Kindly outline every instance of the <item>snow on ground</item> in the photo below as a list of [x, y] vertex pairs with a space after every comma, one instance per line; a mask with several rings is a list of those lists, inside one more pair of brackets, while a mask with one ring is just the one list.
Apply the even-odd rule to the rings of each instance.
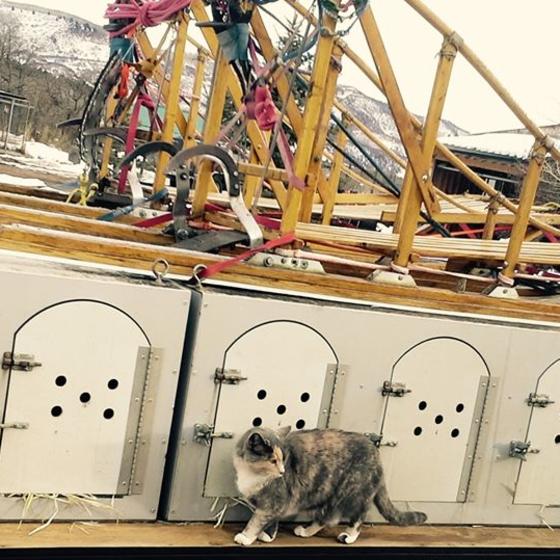
[[[0, 162], [1, 168], [0, 183], [31, 188], [51, 189], [49, 188], [59, 189], [61, 185], [67, 185], [69, 189], [78, 179], [84, 169], [83, 165], [70, 163], [68, 153], [54, 147], [30, 140], [26, 145], [25, 154], [16, 151], [10, 152], [4, 152], [0, 149]], [[67, 192], [65, 187], [62, 192]]]
[[27, 178], [15, 177], [11, 175], [0, 173], [0, 183], [5, 184], [18, 186], [31, 187], [45, 187], [47, 186], [45, 182], [41, 180], [32, 178]]
[[50, 161], [51, 162], [70, 163], [68, 153], [53, 147], [39, 142], [31, 141], [26, 143], [25, 150], [25, 155], [32, 158]]
[[70, 162], [68, 153], [51, 146], [39, 142], [29, 141], [26, 145], [24, 154], [14, 153], [4, 154], [0, 151], [0, 163], [18, 168], [22, 168], [36, 170], [73, 178], [79, 177], [83, 170], [83, 165]]

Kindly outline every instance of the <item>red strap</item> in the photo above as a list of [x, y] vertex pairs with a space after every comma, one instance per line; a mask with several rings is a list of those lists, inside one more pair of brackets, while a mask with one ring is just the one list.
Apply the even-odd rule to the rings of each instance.
[[125, 98], [128, 94], [129, 77], [130, 73], [130, 67], [128, 64], [124, 64], [121, 70], [120, 81], [118, 88], [117, 96], [121, 99]]
[[279, 230], [280, 228], [281, 221], [279, 220], [260, 215], [254, 216], [254, 217], [258, 224], [263, 226], [268, 229], [273, 230]]
[[257, 253], [268, 250], [291, 243], [296, 240], [295, 234], [291, 233], [269, 241], [259, 246], [249, 250], [231, 259], [210, 265], [203, 269], [196, 275], [200, 280], [208, 278], [217, 274], [230, 267], [240, 263], [248, 259]]
[[145, 228], [149, 228], [169, 222], [173, 219], [172, 213], [166, 213], [132, 224], [136, 227]]

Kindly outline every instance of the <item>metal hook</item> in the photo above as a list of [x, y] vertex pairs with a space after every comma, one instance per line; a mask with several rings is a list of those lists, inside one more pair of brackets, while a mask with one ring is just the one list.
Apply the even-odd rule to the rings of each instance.
[[191, 280], [195, 282], [197, 288], [201, 288], [202, 286], [202, 281], [199, 275], [201, 273], [207, 269], [207, 266], [202, 264], [197, 264], [193, 269]]
[[152, 266], [152, 272], [155, 277], [156, 283], [163, 286], [163, 279], [169, 271], [170, 267], [169, 263], [164, 259], [157, 259]]

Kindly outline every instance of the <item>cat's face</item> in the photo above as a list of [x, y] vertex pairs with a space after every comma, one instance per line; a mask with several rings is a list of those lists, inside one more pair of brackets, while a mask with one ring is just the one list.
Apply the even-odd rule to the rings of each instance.
[[261, 429], [254, 429], [246, 433], [240, 442], [238, 449], [238, 454], [248, 465], [253, 472], [258, 475], [277, 478], [282, 476], [285, 471], [283, 454], [279, 437], [276, 433], [271, 430]]

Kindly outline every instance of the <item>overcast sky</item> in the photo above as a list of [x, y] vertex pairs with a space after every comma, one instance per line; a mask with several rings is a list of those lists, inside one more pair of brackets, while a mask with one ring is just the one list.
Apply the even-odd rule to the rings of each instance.
[[[560, 123], [560, 69], [557, 61], [560, 54], [560, 0], [439, 0], [423, 1], [460, 34], [504, 84], [538, 124]], [[408, 109], [425, 115], [442, 37], [434, 30], [402, 0], [370, 0], [403, 93]], [[498, 101], [496, 96], [460, 56], [456, 62], [444, 117], [471, 131], [493, 130], [518, 126], [518, 120]], [[105, 0], [91, 0], [82, 3], [75, 0], [28, 0], [28, 3], [64, 10], [101, 24], [106, 4]], [[374, 87], [347, 61], [344, 66], [341, 82], [357, 86], [368, 95], [379, 97]], [[347, 40], [351, 46], [369, 60], [359, 25], [355, 25]], [[281, 9], [280, 2], [274, 11]]]

